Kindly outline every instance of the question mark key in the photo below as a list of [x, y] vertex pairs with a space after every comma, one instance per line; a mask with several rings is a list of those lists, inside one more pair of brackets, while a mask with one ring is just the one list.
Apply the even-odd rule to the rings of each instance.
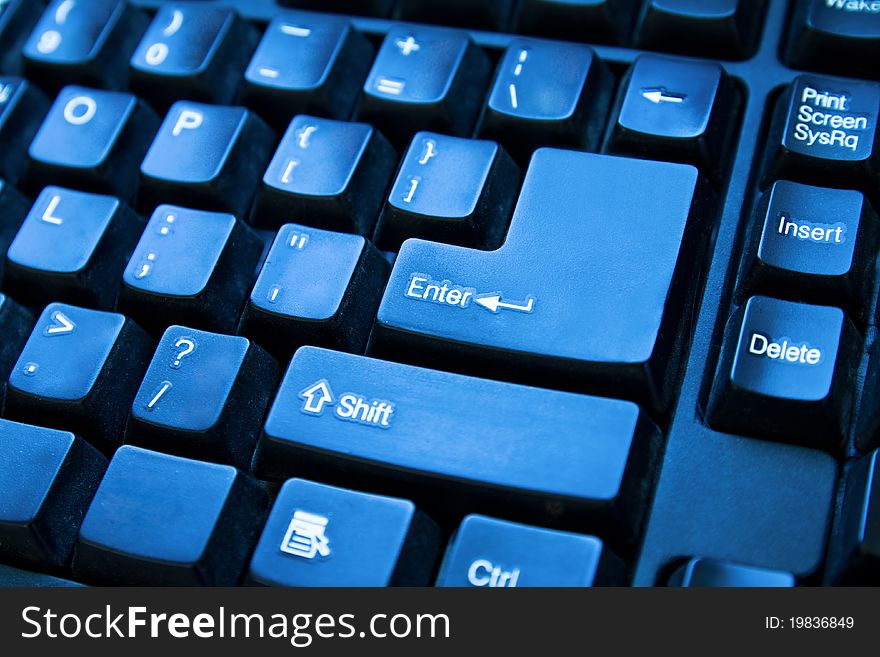
[[126, 443], [177, 455], [225, 463], [244, 469], [248, 466], [266, 408], [269, 403], [280, 371], [277, 362], [263, 349], [244, 337], [225, 335], [173, 325], [165, 331], [133, 403], [125, 438]]

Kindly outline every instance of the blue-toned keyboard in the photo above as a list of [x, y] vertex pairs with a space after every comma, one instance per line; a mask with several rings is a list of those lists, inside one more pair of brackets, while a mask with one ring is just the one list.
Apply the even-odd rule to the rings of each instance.
[[151, 585], [532, 587], [880, 585], [880, 15], [872, 3], [771, 0], [478, 0], [9, 0], [0, 3], [0, 586]]

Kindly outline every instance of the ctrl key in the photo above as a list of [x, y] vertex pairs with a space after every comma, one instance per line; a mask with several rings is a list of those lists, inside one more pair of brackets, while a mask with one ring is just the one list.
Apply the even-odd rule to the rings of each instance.
[[714, 383], [709, 400], [709, 422], [714, 428], [740, 434], [797, 443], [833, 451], [839, 448], [847, 431], [852, 411], [851, 378], [856, 370], [861, 349], [861, 338], [841, 309], [778, 300], [757, 295], [736, 311], [728, 324]]
[[547, 529], [505, 521], [479, 515], [469, 515], [463, 520], [448, 549], [437, 580], [437, 586], [448, 587], [512, 588], [517, 587], [570, 587], [611, 586], [624, 584], [624, 563], [596, 537]]

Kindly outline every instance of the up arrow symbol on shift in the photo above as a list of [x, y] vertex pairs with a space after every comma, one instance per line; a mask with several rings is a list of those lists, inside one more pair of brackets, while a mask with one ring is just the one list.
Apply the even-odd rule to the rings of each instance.
[[318, 415], [322, 414], [325, 405], [332, 404], [336, 401], [327, 381], [322, 379], [302, 391], [298, 396], [305, 401], [302, 408], [302, 412], [309, 414]]

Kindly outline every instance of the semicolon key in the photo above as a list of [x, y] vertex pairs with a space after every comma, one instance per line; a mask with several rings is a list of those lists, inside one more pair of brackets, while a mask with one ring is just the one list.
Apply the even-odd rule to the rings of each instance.
[[562, 522], [579, 519], [628, 543], [638, 534], [645, 507], [644, 495], [653, 482], [660, 439], [659, 431], [635, 403], [553, 391], [452, 374], [312, 347], [303, 347], [294, 355], [267, 417], [251, 468], [258, 478], [276, 481], [303, 474], [353, 482], [362, 479], [379, 491], [411, 498], [429, 513], [448, 516], [470, 511], [495, 512], [499, 505], [529, 517]]
[[693, 166], [541, 148], [532, 159], [504, 244], [496, 251], [480, 251], [412, 239], [402, 246], [381, 304], [368, 353], [458, 371], [635, 400], [659, 412], [668, 404], [669, 380], [676, 370], [675, 337], [686, 322], [691, 302], [688, 290], [712, 215], [711, 196]]

